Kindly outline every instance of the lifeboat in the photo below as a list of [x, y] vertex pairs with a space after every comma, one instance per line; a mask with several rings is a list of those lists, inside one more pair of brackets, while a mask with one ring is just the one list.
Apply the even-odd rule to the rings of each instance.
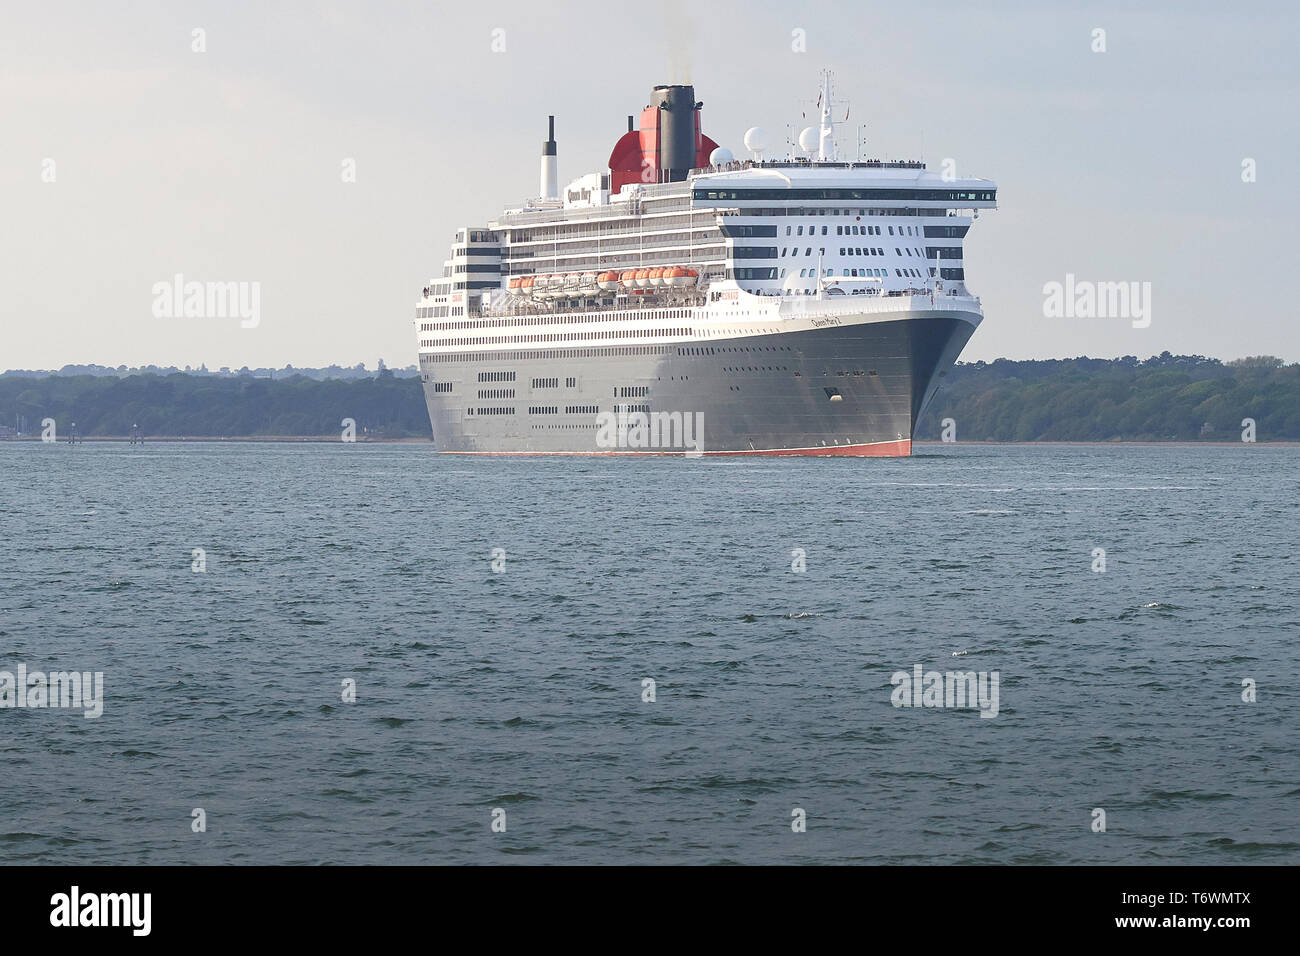
[[620, 275], [620, 285], [625, 289], [629, 290], [634, 289], [636, 285], [635, 280], [636, 270], [625, 270]]
[[665, 270], [663, 267], [653, 267], [648, 272], [647, 279], [651, 287], [658, 287], [663, 285], [663, 274]]
[[638, 289], [644, 289], [649, 287], [649, 269], [642, 268], [635, 271], [635, 284]]
[[615, 271], [608, 271], [600, 273], [597, 277], [597, 284], [600, 289], [604, 291], [612, 291], [618, 288], [619, 284], [619, 273]]
[[521, 282], [521, 277], [511, 277], [508, 282], [508, 289], [511, 294], [519, 294]]
[[696, 270], [688, 267], [672, 266], [664, 270], [663, 280], [666, 285], [677, 288], [694, 286], [698, 280], [698, 274]]
[[563, 289], [566, 294], [577, 292], [581, 285], [582, 279], [582, 275], [578, 273], [569, 273], [563, 277]]
[[519, 281], [518, 292], [521, 296], [528, 297], [532, 295], [534, 282], [534, 277], [530, 276], [524, 276]]
[[594, 272], [586, 272], [581, 275], [581, 287], [587, 291], [593, 291], [597, 288], [598, 278], [598, 273]]

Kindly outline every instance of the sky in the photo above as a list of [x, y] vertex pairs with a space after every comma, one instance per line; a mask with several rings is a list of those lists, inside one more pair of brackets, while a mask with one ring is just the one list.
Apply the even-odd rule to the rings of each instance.
[[[480, 224], [535, 194], [547, 114], [555, 114], [561, 183], [605, 167], [611, 147], [657, 83], [693, 82], [707, 135], [742, 156], [744, 130], [761, 125], [779, 141], [815, 98], [820, 69], [832, 69], [852, 122], [838, 134], [854, 158], [858, 124], [866, 124], [864, 156], [954, 161], [957, 174], [996, 181], [1000, 209], [982, 214], [965, 241], [966, 284], [982, 299], [985, 317], [962, 360], [1195, 353], [1226, 359], [1267, 353], [1300, 362], [1300, 318], [1291, 294], [1300, 210], [1300, 71], [1294, 51], [1300, 7], [1292, 3], [766, 2], [658, 3], [647, 7], [580, 2], [412, 3], [50, 3], [0, 5], [0, 368], [57, 368], [67, 364], [232, 366], [413, 365], [417, 355], [412, 316], [421, 287], [440, 271], [455, 229]], [[1150, 283], [1150, 322], [1046, 315], [1044, 286], [1069, 275], [1084, 281]], [[187, 281], [257, 284], [258, 320], [159, 316], [159, 288], [178, 273]]]

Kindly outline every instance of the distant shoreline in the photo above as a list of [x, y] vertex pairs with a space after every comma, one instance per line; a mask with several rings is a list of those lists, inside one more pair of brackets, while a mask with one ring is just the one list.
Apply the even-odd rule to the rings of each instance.
[[[913, 446], [931, 447], [949, 444], [971, 446], [1134, 447], [1248, 447], [1252, 445], [1271, 447], [1300, 447], [1300, 441], [1261, 441], [1253, 442], [1164, 440], [1159, 441], [1112, 440], [1108, 441], [995, 441], [975, 440], [945, 443], [941, 441], [913, 439]], [[391, 438], [358, 438], [353, 442], [343, 442], [338, 436], [244, 436], [240, 437], [148, 437], [136, 444], [239, 444], [260, 443], [283, 444], [433, 444], [432, 439], [417, 437]], [[129, 436], [89, 436], [78, 438], [77, 443], [131, 443]], [[39, 436], [25, 436], [0, 438], [0, 446], [10, 443], [41, 443]], [[67, 438], [59, 438], [57, 444], [67, 444]]]
[[1290, 441], [1259, 442], [1221, 441], [1157, 440], [1153, 441], [1123, 440], [1070, 441], [997, 441], [975, 440], [947, 443], [941, 441], [913, 439], [913, 445], [936, 446], [946, 444], [1002, 446], [1063, 446], [1096, 447], [1127, 446], [1139, 447], [1247, 447], [1254, 445], [1277, 447], [1300, 447], [1300, 442]]
[[[136, 444], [173, 443], [212, 443], [217, 444], [240, 443], [280, 443], [295, 444], [312, 443], [369, 444], [432, 443], [432, 439], [419, 437], [387, 438], [357, 438], [352, 442], [343, 442], [338, 435], [327, 436], [250, 436], [228, 437], [194, 436], [147, 436], [142, 440], [137, 440]], [[131, 443], [130, 436], [78, 436], [77, 443]], [[0, 438], [0, 445], [10, 442], [17, 443], [41, 443], [40, 436], [24, 435], [17, 437]], [[60, 436], [55, 444], [68, 444], [67, 436]]]

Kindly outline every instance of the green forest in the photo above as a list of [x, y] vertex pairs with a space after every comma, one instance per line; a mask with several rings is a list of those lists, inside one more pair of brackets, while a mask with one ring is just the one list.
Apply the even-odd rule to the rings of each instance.
[[[918, 440], [940, 440], [945, 418], [954, 420], [957, 441], [1240, 441], [1244, 418], [1254, 419], [1257, 441], [1300, 441], [1300, 366], [1267, 356], [1227, 362], [1201, 357], [1164, 354], [1144, 360], [1135, 357], [962, 363], [950, 370], [916, 430]], [[78, 435], [92, 437], [130, 436], [133, 424], [148, 437], [230, 438], [339, 436], [344, 418], [355, 419], [358, 440], [431, 437], [419, 379], [383, 372], [363, 379], [312, 379], [302, 375], [273, 379], [248, 375], [217, 377], [181, 373], [110, 375], [0, 375], [0, 436], [38, 435], [44, 418], [54, 418], [60, 437], [67, 437], [74, 421]]]
[[357, 380], [314, 380], [301, 375], [275, 380], [250, 376], [222, 378], [175, 373], [165, 375], [143, 374], [121, 377], [58, 375], [39, 378], [0, 375], [0, 427], [12, 430], [25, 419], [25, 434], [39, 434], [41, 419], [54, 418], [59, 438], [68, 436], [75, 421], [77, 434], [84, 437], [128, 436], [135, 424], [143, 435], [153, 437], [245, 437], [340, 436], [343, 418], [354, 419], [357, 439], [430, 437], [431, 431], [418, 378], [402, 378], [383, 371], [378, 376]]
[[1244, 419], [1254, 419], [1256, 441], [1300, 441], [1300, 366], [1267, 356], [1224, 362], [1199, 356], [1174, 356], [1167, 352], [1151, 358], [1089, 359], [978, 362], [958, 365], [942, 379], [942, 386], [917, 425], [918, 440], [940, 440], [945, 417], [955, 421], [957, 441], [1241, 441]]

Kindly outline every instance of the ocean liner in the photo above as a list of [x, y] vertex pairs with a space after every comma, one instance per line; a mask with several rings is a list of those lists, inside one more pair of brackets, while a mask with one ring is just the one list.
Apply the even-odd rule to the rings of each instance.
[[824, 73], [816, 111], [821, 123], [803, 129], [786, 159], [767, 158], [767, 134], [755, 127], [745, 134], [746, 160], [705, 136], [693, 86], [660, 85], [615, 144], [605, 170], [587, 174], [559, 189], [554, 119], [541, 152], [540, 196], [479, 226], [458, 229], [441, 277], [429, 280], [416, 307], [420, 373], [438, 451], [465, 454], [909, 455], [918, 417], [982, 319], [980, 301], [967, 288], [961, 244], [980, 209], [996, 208], [995, 183], [928, 171], [923, 161], [840, 160], [836, 144], [831, 74]]

